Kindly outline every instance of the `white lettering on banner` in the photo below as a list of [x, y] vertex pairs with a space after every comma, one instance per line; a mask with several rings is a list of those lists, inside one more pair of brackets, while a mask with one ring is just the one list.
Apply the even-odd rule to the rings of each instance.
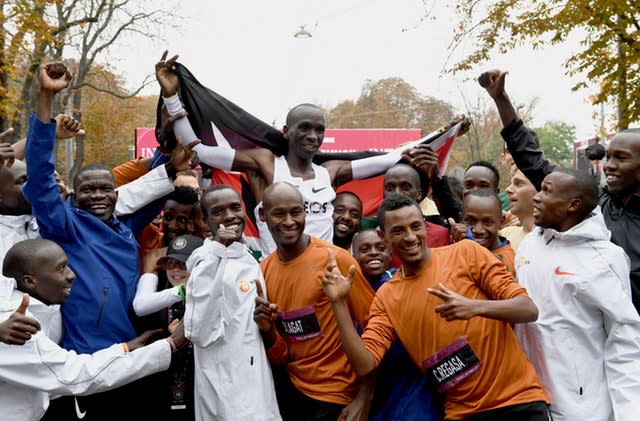
[[440, 382], [454, 375], [466, 367], [466, 366], [457, 355], [451, 359], [444, 362], [435, 369], [433, 373], [437, 380]]
[[292, 334], [296, 334], [303, 333], [303, 329], [302, 324], [300, 320], [296, 320], [292, 321], [283, 321], [283, 327], [285, 331], [285, 333], [292, 335]]

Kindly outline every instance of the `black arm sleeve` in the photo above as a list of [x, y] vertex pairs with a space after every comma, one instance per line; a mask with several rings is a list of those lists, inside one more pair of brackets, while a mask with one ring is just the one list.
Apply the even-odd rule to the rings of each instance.
[[530, 180], [537, 190], [540, 190], [543, 178], [553, 171], [555, 167], [546, 157], [535, 140], [533, 134], [526, 128], [521, 120], [519, 119], [513, 121], [501, 131], [501, 134], [516, 165], [525, 175]]

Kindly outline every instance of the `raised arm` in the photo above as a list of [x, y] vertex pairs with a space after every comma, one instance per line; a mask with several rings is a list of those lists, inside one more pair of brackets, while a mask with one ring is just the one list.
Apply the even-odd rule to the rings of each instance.
[[[264, 175], [265, 179], [271, 179], [273, 168], [273, 154], [267, 149], [259, 148], [237, 151], [231, 148], [215, 146], [210, 146], [198, 144], [193, 149], [198, 155], [200, 161], [212, 167], [228, 171], [257, 172]], [[178, 95], [179, 79], [174, 67], [179, 55], [167, 59], [168, 51], [164, 51], [163, 55], [155, 67], [156, 77], [161, 87], [163, 100], [170, 117], [183, 116], [175, 120], [173, 129], [176, 137], [182, 138], [186, 146], [198, 139], [190, 124], [183, 106]]]
[[51, 108], [56, 93], [68, 86], [72, 76], [62, 63], [51, 63], [41, 66], [39, 78], [40, 83], [36, 111], [30, 118], [25, 155], [27, 164], [27, 175], [28, 179], [23, 189], [25, 197], [31, 202], [33, 215], [37, 218], [40, 230], [48, 232], [53, 238], [64, 239], [67, 235], [67, 220], [63, 202], [61, 198], [54, 174], [55, 169], [54, 154], [56, 125], [52, 118]]
[[377, 365], [373, 355], [368, 351], [356, 330], [349, 309], [348, 302], [348, 298], [353, 278], [355, 271], [355, 267], [351, 267], [346, 277], [339, 270], [332, 250], [328, 250], [329, 256], [329, 262], [322, 280], [324, 293], [332, 304], [334, 314], [339, 330], [344, 351], [348, 359], [355, 371], [359, 376], [365, 376], [374, 371]]
[[546, 175], [553, 171], [554, 167], [544, 155], [533, 133], [524, 126], [523, 122], [519, 119], [516, 111], [505, 90], [505, 79], [508, 72], [497, 70], [492, 70], [481, 74], [478, 79], [479, 83], [489, 94], [495, 102], [504, 127], [501, 133], [504, 139], [516, 165], [534, 185], [540, 191], [542, 181]]

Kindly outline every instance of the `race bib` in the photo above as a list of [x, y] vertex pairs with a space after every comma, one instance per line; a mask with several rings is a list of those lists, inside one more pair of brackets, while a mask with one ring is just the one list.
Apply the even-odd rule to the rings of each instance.
[[443, 393], [461, 382], [479, 369], [480, 365], [480, 361], [467, 341], [465, 337], [461, 337], [421, 363], [426, 375], [427, 375], [437, 388], [438, 392]]
[[293, 341], [304, 341], [321, 335], [320, 328], [315, 312], [315, 308], [312, 305], [287, 312], [278, 312], [277, 323], [280, 332], [286, 337]]

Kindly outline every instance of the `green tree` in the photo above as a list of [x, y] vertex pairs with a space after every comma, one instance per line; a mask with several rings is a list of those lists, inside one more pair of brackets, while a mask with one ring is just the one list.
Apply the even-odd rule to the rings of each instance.
[[470, 70], [477, 64], [487, 61], [496, 50], [502, 54], [525, 43], [536, 49], [548, 44], [561, 44], [573, 33], [581, 37], [580, 49], [567, 57], [565, 65], [570, 75], [585, 74], [586, 78], [574, 85], [573, 90], [589, 87], [596, 87], [599, 93], [591, 98], [595, 105], [612, 100], [618, 104], [618, 128], [627, 128], [630, 123], [640, 120], [640, 18], [640, 3], [636, 0], [544, 0], [536, 1], [494, 0], [486, 3], [476, 0], [456, 0], [455, 7], [460, 19], [455, 28], [453, 49], [466, 39], [472, 38], [474, 42], [473, 52], [452, 67], [451, 71]]
[[545, 154], [551, 161], [564, 167], [571, 167], [573, 159], [573, 144], [576, 139], [575, 132], [575, 126], [561, 121], [546, 122], [542, 128], [533, 128], [539, 139], [541, 148]]

